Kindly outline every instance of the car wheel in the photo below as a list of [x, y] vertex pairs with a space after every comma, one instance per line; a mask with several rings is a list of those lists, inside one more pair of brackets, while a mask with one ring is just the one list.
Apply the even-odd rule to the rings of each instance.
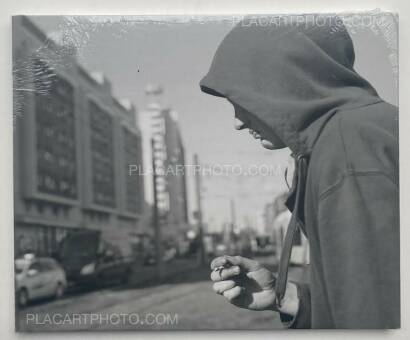
[[59, 282], [57, 285], [55, 292], [55, 294], [54, 294], [56, 299], [61, 299], [64, 295], [65, 289], [63, 284]]
[[29, 302], [29, 298], [27, 290], [24, 288], [23, 288], [19, 290], [17, 296], [17, 300], [19, 307], [23, 308], [27, 306]]
[[101, 275], [99, 275], [95, 277], [95, 279], [94, 284], [95, 288], [100, 289], [98, 290], [105, 288], [107, 284], [104, 280], [104, 277]]
[[127, 270], [124, 274], [121, 280], [121, 283], [124, 284], [128, 284], [130, 280], [131, 276], [131, 270]]

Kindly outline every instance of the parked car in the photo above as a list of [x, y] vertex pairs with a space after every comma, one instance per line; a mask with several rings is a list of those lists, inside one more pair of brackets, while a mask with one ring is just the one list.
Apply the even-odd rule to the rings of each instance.
[[163, 256], [163, 262], [169, 262], [173, 260], [176, 256], [177, 255], [177, 251], [176, 248], [172, 247], [165, 250]]
[[[170, 262], [175, 259], [177, 255], [177, 251], [176, 248], [172, 247], [171, 248], [164, 250], [162, 256], [162, 262], [165, 263]], [[149, 252], [148, 252], [144, 258], [142, 263], [146, 266], [150, 266], [155, 265], [157, 261], [156, 259], [156, 255], [154, 250], [153, 250]]]
[[31, 254], [15, 260], [15, 281], [16, 301], [20, 307], [24, 307], [31, 301], [42, 298], [51, 297], [58, 299], [63, 296], [67, 285], [65, 272], [61, 266], [53, 258], [41, 257], [37, 258]]
[[87, 264], [81, 268], [77, 283], [88, 285], [94, 287], [103, 287], [110, 284], [124, 284], [128, 282], [132, 273], [131, 260], [124, 258], [118, 253], [111, 250], [106, 250], [103, 254], [99, 255], [93, 262]]
[[132, 262], [130, 258], [123, 257], [120, 251], [115, 247], [102, 240], [101, 235], [98, 231], [90, 230], [83, 230], [69, 233], [62, 242], [60, 247], [59, 258], [61, 263], [67, 274], [67, 278], [69, 282], [77, 285], [86, 285], [90, 287], [101, 287], [115, 283], [127, 283], [132, 273]]

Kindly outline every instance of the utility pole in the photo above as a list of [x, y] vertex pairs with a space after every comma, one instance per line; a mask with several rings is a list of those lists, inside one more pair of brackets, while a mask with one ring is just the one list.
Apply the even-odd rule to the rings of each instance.
[[194, 154], [194, 159], [196, 186], [196, 190], [197, 210], [197, 214], [198, 228], [200, 243], [200, 264], [202, 265], [206, 264], [206, 256], [204, 242], [203, 220], [202, 219], [203, 216], [202, 211], [201, 188], [201, 180], [200, 169], [197, 168], [200, 166], [198, 156], [197, 154]]
[[153, 196], [154, 200], [153, 215], [153, 223], [155, 239], [155, 249], [156, 267], [156, 271], [157, 279], [161, 279], [162, 275], [162, 241], [160, 223], [159, 215], [158, 196], [157, 181], [158, 177], [157, 170], [155, 152], [155, 143], [153, 137], [151, 140], [152, 158], [153, 180]]

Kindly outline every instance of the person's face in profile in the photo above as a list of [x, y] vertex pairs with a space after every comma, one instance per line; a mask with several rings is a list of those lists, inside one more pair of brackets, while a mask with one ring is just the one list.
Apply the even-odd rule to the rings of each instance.
[[254, 117], [247, 111], [241, 107], [237, 105], [232, 103], [234, 107], [235, 113], [235, 121], [234, 126], [236, 130], [241, 130], [248, 129], [249, 132], [255, 139], [260, 140], [262, 146], [267, 149], [274, 150], [279, 149], [287, 147], [276, 135], [273, 131], [262, 124], [259, 120]]

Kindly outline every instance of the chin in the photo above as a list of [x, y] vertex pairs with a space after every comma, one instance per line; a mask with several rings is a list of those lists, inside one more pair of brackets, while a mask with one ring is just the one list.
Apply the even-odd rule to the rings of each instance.
[[266, 140], [262, 140], [261, 143], [262, 147], [269, 150], [276, 150], [284, 148], [284, 146], [275, 144], [271, 142]]

